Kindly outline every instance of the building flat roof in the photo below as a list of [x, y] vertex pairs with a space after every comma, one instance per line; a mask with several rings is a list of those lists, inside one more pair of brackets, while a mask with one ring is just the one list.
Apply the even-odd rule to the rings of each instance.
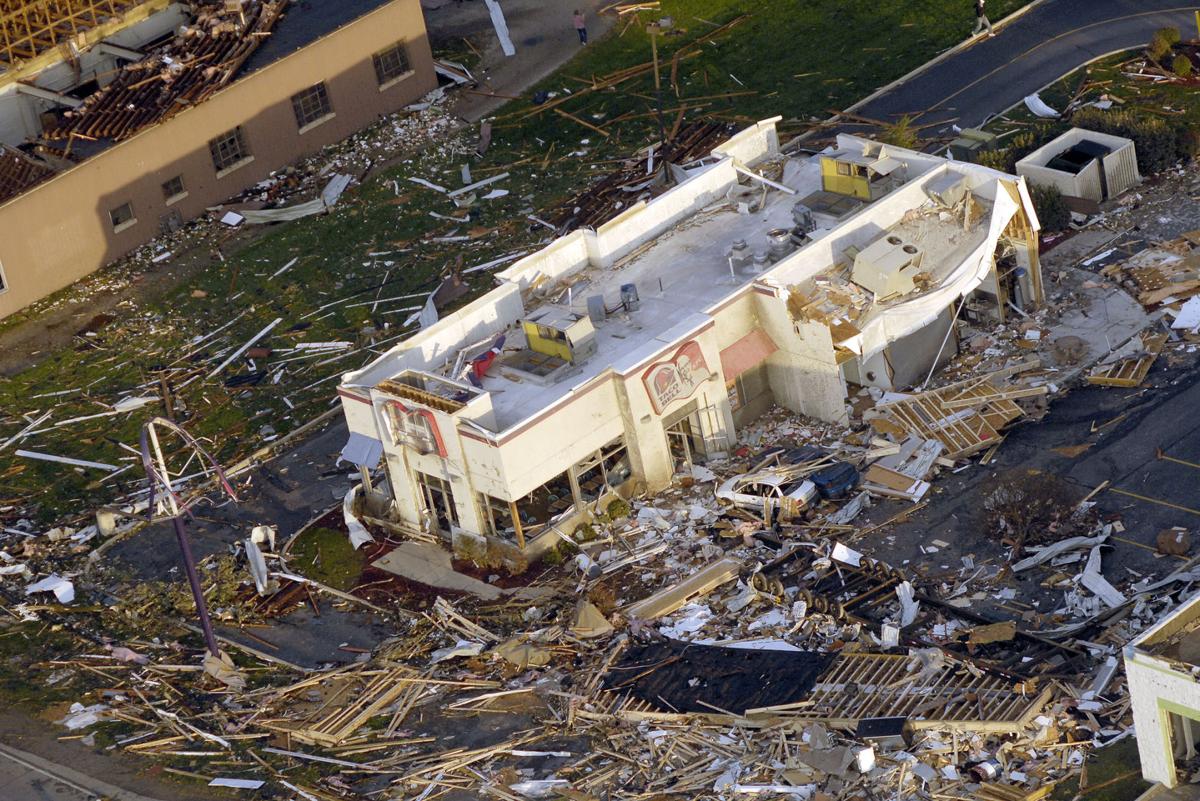
[[[542, 385], [505, 368], [494, 369], [482, 381], [483, 388], [491, 393], [498, 433], [514, 426], [612, 368], [620, 373], [632, 369], [709, 321], [705, 312], [760, 277], [765, 270], [743, 269], [731, 273], [727, 252], [736, 240], [744, 239], [750, 251], [767, 251], [769, 230], [793, 227], [791, 208], [798, 198], [820, 187], [819, 167], [816, 159], [792, 160], [796, 167], [781, 182], [798, 192], [796, 197], [776, 191], [768, 192], [766, 205], [756, 213], [742, 214], [724, 202], [689, 216], [610, 268], [588, 267], [572, 276], [571, 303], [548, 304], [587, 315], [587, 297], [602, 294], [609, 309], [617, 304], [622, 284], [635, 284], [641, 304], [637, 312], [613, 314], [596, 326], [596, 353], [552, 384]], [[505, 348], [523, 347], [524, 339], [511, 335]], [[536, 313], [540, 307], [534, 307], [525, 316]]]
[[238, 77], [244, 77], [290, 55], [341, 27], [388, 3], [393, 0], [304, 0], [289, 5], [284, 16], [276, 25], [271, 35], [248, 59]]
[[[790, 193], [759, 179], [740, 184], [730, 176], [723, 188], [699, 171], [687, 180], [710, 184], [712, 202], [686, 213], [664, 229], [653, 228], [627, 242], [627, 254], [610, 263], [588, 256], [579, 266], [563, 268], [559, 259], [572, 260], [570, 235], [540, 251], [546, 257], [528, 265], [519, 264], [497, 277], [502, 283], [486, 316], [473, 306], [408, 339], [344, 381], [347, 387], [368, 387], [406, 368], [447, 372], [461, 351], [467, 360], [485, 352], [500, 329], [506, 332], [504, 353], [480, 383], [490, 397], [492, 414], [484, 426], [496, 435], [509, 431], [580, 390], [610, 369], [626, 376], [710, 324], [718, 308], [755, 282], [771, 295], [801, 292], [813, 310], [807, 318], [828, 324], [834, 340], [853, 353], [868, 356], [937, 315], [961, 293], [975, 288], [990, 269], [989, 236], [997, 236], [1009, 218], [996, 219], [997, 199], [1003, 196], [1009, 215], [1017, 205], [999, 185], [1000, 172], [903, 151], [894, 156], [907, 165], [906, 184], [839, 221], [834, 228], [813, 231], [811, 240], [771, 263], [730, 268], [730, 247], [742, 239], [749, 254], [768, 254], [774, 233], [794, 229], [794, 204], [821, 188], [820, 157], [772, 156], [759, 167]], [[537, 377], [506, 362], [506, 357], [526, 349], [527, 341], [519, 323], [548, 309], [559, 315], [588, 315], [588, 299], [599, 295], [611, 312], [595, 326], [595, 354]], [[912, 291], [880, 299], [849, 279], [856, 254], [886, 236], [896, 236], [920, 249], [919, 277]], [[630, 312], [621, 305], [622, 286], [634, 284], [640, 304]], [[671, 191], [692, 192], [686, 182], [655, 200], [670, 203]], [[628, 217], [619, 215], [613, 224], [638, 226]], [[728, 162], [718, 162], [703, 170], [728, 169]], [[521, 286], [520, 306], [515, 306], [514, 289]], [[632, 215], [652, 213], [648, 209], [630, 210]]]

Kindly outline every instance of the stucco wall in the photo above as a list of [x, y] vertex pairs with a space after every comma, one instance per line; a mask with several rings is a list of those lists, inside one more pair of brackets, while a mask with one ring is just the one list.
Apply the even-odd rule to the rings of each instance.
[[1174, 712], [1200, 722], [1200, 685], [1194, 677], [1173, 669], [1165, 662], [1141, 653], [1131, 655], [1126, 653], [1125, 668], [1131, 701], [1143, 776], [1147, 781], [1160, 782], [1169, 788], [1177, 784], [1171, 744], [1169, 713]]
[[[437, 86], [419, 0], [394, 0], [299, 51], [245, 77], [202, 104], [113, 147], [0, 207], [0, 258], [9, 288], [0, 294], [0, 318], [78, 280], [159, 234], [161, 217], [177, 210], [185, 220], [262, 180], [273, 170], [340, 140], [384, 114], [400, 109]], [[300, 135], [290, 99], [293, 94], [325, 80], [334, 117]], [[218, 179], [207, 142], [239, 125], [243, 126], [246, 143], [254, 160]], [[408, 77], [380, 91], [370, 56], [398, 41], [405, 41], [413, 71]], [[131, 202], [138, 223], [114, 234], [108, 211]], [[183, 177], [188, 197], [167, 207], [160, 185], [179, 174]]]

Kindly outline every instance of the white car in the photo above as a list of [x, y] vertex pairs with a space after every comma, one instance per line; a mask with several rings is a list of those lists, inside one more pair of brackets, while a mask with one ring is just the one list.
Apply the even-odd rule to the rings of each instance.
[[766, 472], [754, 474], [742, 474], [729, 479], [719, 486], [715, 493], [719, 501], [731, 504], [755, 513], [762, 513], [766, 501], [772, 513], [778, 509], [782, 498], [789, 498], [796, 502], [799, 509], [805, 508], [818, 498], [818, 491], [814, 483], [806, 479], [798, 481], [786, 479], [776, 474]]

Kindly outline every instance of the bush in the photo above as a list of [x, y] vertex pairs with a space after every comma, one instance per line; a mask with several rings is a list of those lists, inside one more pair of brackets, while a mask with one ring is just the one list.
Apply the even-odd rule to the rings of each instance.
[[886, 127], [880, 134], [880, 140], [888, 144], [912, 150], [920, 150], [920, 140], [913, 124], [914, 120], [911, 115], [904, 115], [899, 121]]
[[1166, 57], [1171, 53], [1173, 46], [1179, 42], [1181, 38], [1178, 28], [1164, 28], [1157, 30], [1147, 47], [1147, 55], [1153, 61], [1161, 64]]
[[1106, 111], [1094, 108], [1085, 108], [1075, 113], [1071, 122], [1078, 127], [1132, 139], [1135, 144], [1139, 169], [1144, 175], [1160, 172], [1171, 167], [1178, 161], [1190, 158], [1192, 148], [1185, 125], [1171, 123], [1155, 117], [1142, 117], [1131, 111]]
[[1055, 475], [1034, 471], [1013, 470], [1000, 475], [993, 484], [994, 489], [983, 501], [989, 525], [1011, 543], [1013, 556], [1018, 555], [1024, 546], [1063, 539], [1071, 535], [1087, 521], [1073, 517], [1078, 493], [1067, 481]]
[[1164, 27], [1155, 32], [1155, 38], [1159, 38], [1166, 42], [1169, 46], [1173, 46], [1177, 44], [1181, 41], [1181, 33], [1178, 27]]
[[1023, 158], [1055, 137], [1061, 131], [1061, 127], [1052, 123], [1037, 124], [1033, 129], [1020, 132], [1012, 137], [1004, 148], [992, 151], [984, 151], [977, 154], [976, 163], [1012, 175], [1016, 174], [1016, 163]]
[[1171, 50], [1170, 45], [1160, 38], [1156, 36], [1149, 43], [1146, 50], [1146, 54], [1149, 60], [1155, 63], [1160, 63], [1167, 55]]
[[1172, 62], [1172, 71], [1180, 77], [1185, 78], [1190, 77], [1193, 71], [1193, 66], [1192, 62], [1188, 56], [1181, 54], [1176, 56]]
[[1070, 212], [1061, 192], [1056, 187], [1048, 186], [1039, 186], [1030, 184], [1031, 197], [1039, 220], [1044, 231], [1060, 231], [1065, 230], [1069, 227], [1071, 220]]
[[610, 520], [615, 521], [629, 516], [632, 512], [632, 508], [628, 501], [621, 498], [616, 498], [609, 503], [606, 509], [606, 513]]

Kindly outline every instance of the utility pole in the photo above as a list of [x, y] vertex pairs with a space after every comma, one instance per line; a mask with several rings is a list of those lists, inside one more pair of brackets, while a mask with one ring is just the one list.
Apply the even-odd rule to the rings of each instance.
[[657, 47], [657, 39], [661, 31], [659, 24], [655, 22], [646, 25], [646, 31], [650, 38], [652, 50], [652, 57], [655, 91], [656, 113], [660, 136], [659, 152], [658, 156], [666, 183], [671, 184], [671, 173], [664, 156], [667, 142], [667, 135], [665, 125], [660, 70]]
[[143, 464], [150, 486], [148, 515], [153, 519], [157, 508], [169, 512], [208, 651], [214, 659], [220, 660], [221, 656], [205, 601], [194, 558], [186, 532], [183, 518], [188, 512], [187, 504], [176, 494], [172, 474], [160, 438], [160, 431], [173, 433], [183, 440], [181, 449], [190, 453], [182, 464], [189, 465], [196, 458], [202, 465], [206, 460], [218, 478], [224, 491], [236, 502], [236, 494], [216, 460], [206, 452], [194, 438], [175, 422], [157, 416], [144, 424], [141, 433], [141, 452]]

